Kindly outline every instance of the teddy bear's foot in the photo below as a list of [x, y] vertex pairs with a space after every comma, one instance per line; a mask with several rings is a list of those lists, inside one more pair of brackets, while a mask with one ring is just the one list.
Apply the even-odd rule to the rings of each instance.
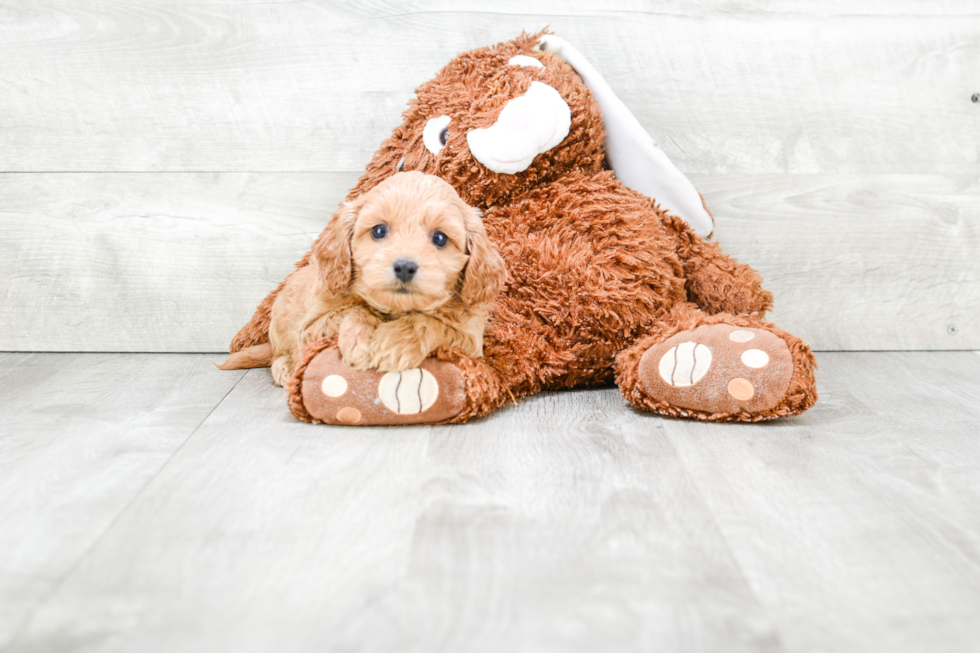
[[466, 403], [465, 381], [460, 371], [453, 363], [431, 358], [425, 360], [419, 368], [398, 372], [383, 373], [373, 370], [356, 370], [345, 365], [338, 349], [327, 342], [306, 351], [286, 389], [290, 407], [296, 417], [305, 421], [342, 425], [389, 425], [435, 423], [447, 421], [461, 413]]
[[812, 354], [802, 341], [767, 324], [746, 322], [741, 325], [718, 322], [681, 330], [644, 350], [639, 358], [631, 389], [633, 403], [664, 414], [714, 421], [759, 421], [800, 414], [816, 401]]

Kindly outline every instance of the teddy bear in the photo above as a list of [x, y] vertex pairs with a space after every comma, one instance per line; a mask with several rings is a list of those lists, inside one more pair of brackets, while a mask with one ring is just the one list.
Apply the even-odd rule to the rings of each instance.
[[[773, 302], [758, 272], [726, 255], [717, 243], [705, 239], [714, 221], [694, 187], [670, 162], [587, 61], [567, 43], [544, 31], [459, 54], [417, 90], [401, 122], [381, 145], [346, 200], [351, 201], [398, 171], [420, 171], [449, 181], [464, 201], [482, 211], [485, 231], [507, 264], [507, 281], [490, 312], [484, 337], [484, 355], [476, 359], [454, 349], [438, 349], [416, 369], [385, 373], [347, 368], [341, 359], [334, 336], [308, 344], [301, 354], [286, 388], [289, 407], [298, 419], [317, 423], [374, 425], [465, 422], [540, 391], [616, 384], [630, 405], [660, 415], [721, 422], [755, 422], [800, 414], [816, 403], [815, 360], [807, 344], [763, 319]], [[264, 300], [231, 344], [232, 353], [268, 340], [269, 310], [282, 284]], [[296, 268], [309, 264], [309, 253]]]

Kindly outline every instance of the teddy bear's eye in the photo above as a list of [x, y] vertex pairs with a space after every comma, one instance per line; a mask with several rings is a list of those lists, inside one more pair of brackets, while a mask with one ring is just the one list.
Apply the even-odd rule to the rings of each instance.
[[388, 232], [387, 226], [384, 224], [378, 224], [371, 229], [371, 234], [372, 238], [376, 240], [380, 240], [385, 238]]
[[428, 120], [423, 130], [423, 141], [425, 146], [433, 155], [437, 155], [445, 146], [448, 140], [449, 135], [448, 126], [451, 121], [451, 117], [447, 115], [443, 115]]

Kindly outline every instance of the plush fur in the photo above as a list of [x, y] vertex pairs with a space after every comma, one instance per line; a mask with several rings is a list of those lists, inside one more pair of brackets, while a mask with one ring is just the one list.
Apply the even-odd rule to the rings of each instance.
[[[486, 231], [505, 259], [510, 281], [492, 306], [484, 341], [483, 359], [458, 348], [438, 348], [433, 355], [457, 366], [466, 382], [467, 407], [450, 421], [463, 421], [540, 390], [592, 386], [618, 381], [626, 399], [638, 407], [663, 414], [718, 421], [757, 421], [801, 413], [816, 401], [812, 355], [804, 343], [761, 320], [772, 305], [772, 295], [762, 288], [759, 273], [725, 255], [719, 246], [696, 235], [683, 220], [660, 209], [654, 200], [626, 187], [605, 166], [602, 117], [591, 93], [572, 68], [554, 54], [536, 48], [542, 34], [524, 35], [512, 41], [460, 54], [415, 93], [403, 121], [382, 144], [348, 199], [355, 200], [401, 169], [421, 171], [447, 180], [466, 202], [483, 210]], [[758, 412], [681, 409], [651, 396], [636, 379], [643, 351], [680, 330], [713, 323], [749, 325], [776, 333], [790, 350], [795, 371], [784, 401]], [[492, 126], [509, 101], [526, 93], [535, 80], [555, 88], [571, 109], [571, 127], [559, 145], [537, 156], [526, 170], [513, 174], [497, 174], [480, 163], [468, 149], [467, 132]], [[268, 340], [270, 309], [284, 288], [280, 284], [231, 343], [233, 352]], [[424, 143], [425, 124], [437, 116], [451, 116], [443, 149], [435, 153]], [[298, 368], [289, 388], [293, 413], [305, 420], [299, 389], [302, 370]], [[298, 276], [323, 258], [319, 244], [299, 264]], [[544, 67], [523, 67], [507, 64], [516, 54], [537, 58]], [[312, 343], [302, 357], [305, 363], [333, 342]]]
[[[506, 274], [503, 261], [489, 241], [478, 210], [466, 205], [449, 184], [435, 176], [410, 171], [392, 176], [359, 197], [343, 203], [313, 247], [309, 261], [288, 278], [272, 304], [268, 344], [262, 343], [234, 353], [220, 366], [222, 370], [271, 364], [273, 379], [283, 386], [293, 374], [302, 347], [335, 334], [345, 364], [352, 368], [400, 371], [416, 367], [437, 347], [456, 348], [472, 357], [483, 356], [483, 332], [490, 303], [501, 290]], [[417, 267], [409, 279], [400, 279], [395, 271], [407, 262]]]

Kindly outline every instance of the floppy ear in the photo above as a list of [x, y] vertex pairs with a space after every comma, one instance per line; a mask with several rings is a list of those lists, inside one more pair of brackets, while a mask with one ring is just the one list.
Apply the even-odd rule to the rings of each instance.
[[627, 186], [654, 199], [661, 208], [684, 219], [698, 235], [707, 238], [714, 230], [714, 218], [703, 202], [703, 198], [691, 182], [672, 162], [591, 63], [576, 49], [566, 41], [552, 34], [541, 36], [541, 50], [550, 50], [562, 58], [575, 70], [592, 92], [601, 109], [605, 131], [606, 158], [616, 177]]
[[332, 219], [314, 244], [312, 250], [312, 255], [318, 266], [320, 281], [326, 291], [337, 294], [346, 291], [352, 281], [352, 266], [351, 241], [360, 203], [353, 201], [346, 201], [335, 212]]
[[470, 257], [463, 274], [461, 297], [465, 304], [474, 305], [489, 303], [499, 294], [506, 279], [506, 267], [503, 259], [489, 240], [478, 209], [467, 206], [463, 209], [465, 226], [467, 233], [467, 249]]

